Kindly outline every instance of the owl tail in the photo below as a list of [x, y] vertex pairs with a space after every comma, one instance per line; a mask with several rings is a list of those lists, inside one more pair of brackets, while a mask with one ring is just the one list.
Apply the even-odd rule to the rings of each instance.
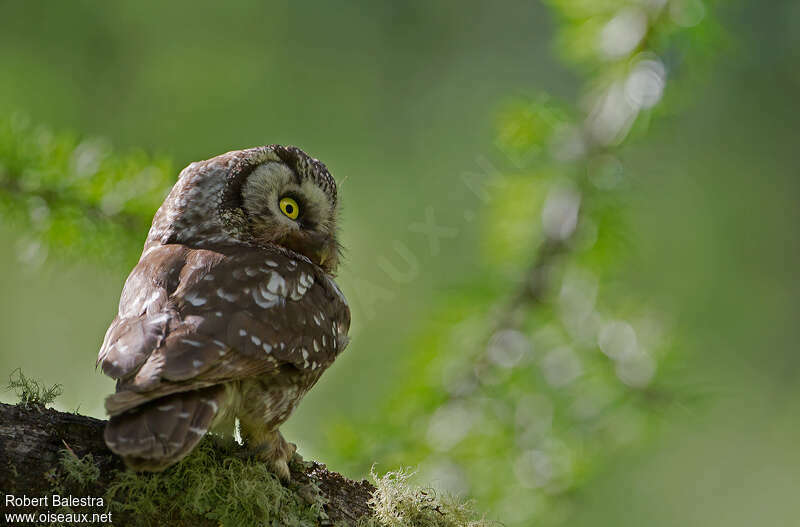
[[109, 449], [122, 457], [128, 467], [138, 471], [161, 471], [185, 457], [199, 442], [209, 429], [222, 404], [225, 391], [223, 386], [218, 385], [212, 387], [169, 395], [152, 401], [110, 418], [105, 430], [104, 438]]

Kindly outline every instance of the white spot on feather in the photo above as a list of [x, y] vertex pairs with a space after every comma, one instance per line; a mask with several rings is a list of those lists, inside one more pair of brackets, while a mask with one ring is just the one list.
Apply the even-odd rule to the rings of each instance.
[[286, 296], [286, 283], [284, 278], [276, 272], [274, 270], [271, 274], [270, 279], [267, 285], [267, 290], [274, 294], [279, 294], [282, 296]]
[[148, 323], [152, 325], [160, 325], [168, 321], [169, 319], [169, 315], [165, 313], [161, 313], [161, 314], [154, 316], [149, 319], [148, 318]]
[[217, 289], [216, 294], [221, 298], [229, 302], [234, 302], [238, 299], [239, 295], [235, 293], [228, 293], [221, 288]]
[[269, 292], [264, 284], [260, 284], [259, 287], [252, 292], [252, 298], [257, 305], [263, 309], [268, 309], [273, 307], [279, 302], [279, 296]]
[[193, 293], [188, 293], [185, 298], [185, 300], [194, 306], [199, 306], [204, 305], [207, 301], [207, 299], [199, 296]]
[[301, 299], [305, 294], [307, 290], [307, 288], [298, 283], [295, 288], [292, 292], [290, 296], [291, 299], [296, 301]]
[[306, 288], [310, 287], [314, 282], [314, 279], [313, 275], [308, 274], [302, 271], [299, 278], [299, 282]]

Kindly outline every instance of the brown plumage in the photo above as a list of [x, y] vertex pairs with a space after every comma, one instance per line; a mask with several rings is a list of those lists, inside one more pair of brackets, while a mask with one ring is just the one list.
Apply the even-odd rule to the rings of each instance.
[[336, 185], [324, 166], [295, 147], [270, 146], [228, 153], [187, 167], [156, 215], [141, 258], [127, 280], [121, 296], [118, 315], [109, 328], [98, 358], [104, 373], [117, 380], [117, 392], [106, 399], [106, 408], [111, 417], [104, 436], [110, 449], [122, 456], [130, 467], [140, 470], [161, 470], [185, 457], [211, 427], [230, 427], [238, 417], [243, 436], [281, 477], [288, 478], [287, 461], [294, 451], [277, 430], [346, 345], [350, 319], [347, 303], [331, 276], [339, 260], [336, 238]]

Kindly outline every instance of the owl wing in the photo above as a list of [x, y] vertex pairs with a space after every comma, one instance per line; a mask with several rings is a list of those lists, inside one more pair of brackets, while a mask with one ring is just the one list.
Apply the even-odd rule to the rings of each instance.
[[304, 258], [277, 247], [272, 250], [254, 249], [225, 252], [191, 249], [176, 245], [166, 245], [151, 250], [140, 261], [127, 280], [120, 303], [120, 312], [108, 331], [98, 359], [105, 373], [117, 380], [117, 393], [106, 399], [107, 412], [115, 415], [166, 395], [213, 386], [225, 382], [277, 372], [281, 367], [293, 367], [318, 377], [346, 346], [350, 315], [346, 302], [335, 283], [317, 267]]

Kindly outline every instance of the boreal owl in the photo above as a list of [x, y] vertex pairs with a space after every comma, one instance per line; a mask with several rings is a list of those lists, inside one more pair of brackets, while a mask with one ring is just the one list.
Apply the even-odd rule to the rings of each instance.
[[117, 315], [107, 331], [97, 359], [104, 373], [117, 380], [116, 391], [105, 400], [110, 419], [104, 434], [107, 446], [135, 470], [159, 471], [184, 458], [211, 428], [230, 428], [237, 417], [246, 443], [283, 479], [289, 479], [288, 461], [296, 448], [285, 441], [278, 429], [347, 344], [350, 315], [346, 300], [332, 278], [340, 258], [337, 237], [337, 185], [324, 165], [296, 147], [272, 145], [231, 152], [187, 166], [154, 217], [140, 260], [125, 282]]

